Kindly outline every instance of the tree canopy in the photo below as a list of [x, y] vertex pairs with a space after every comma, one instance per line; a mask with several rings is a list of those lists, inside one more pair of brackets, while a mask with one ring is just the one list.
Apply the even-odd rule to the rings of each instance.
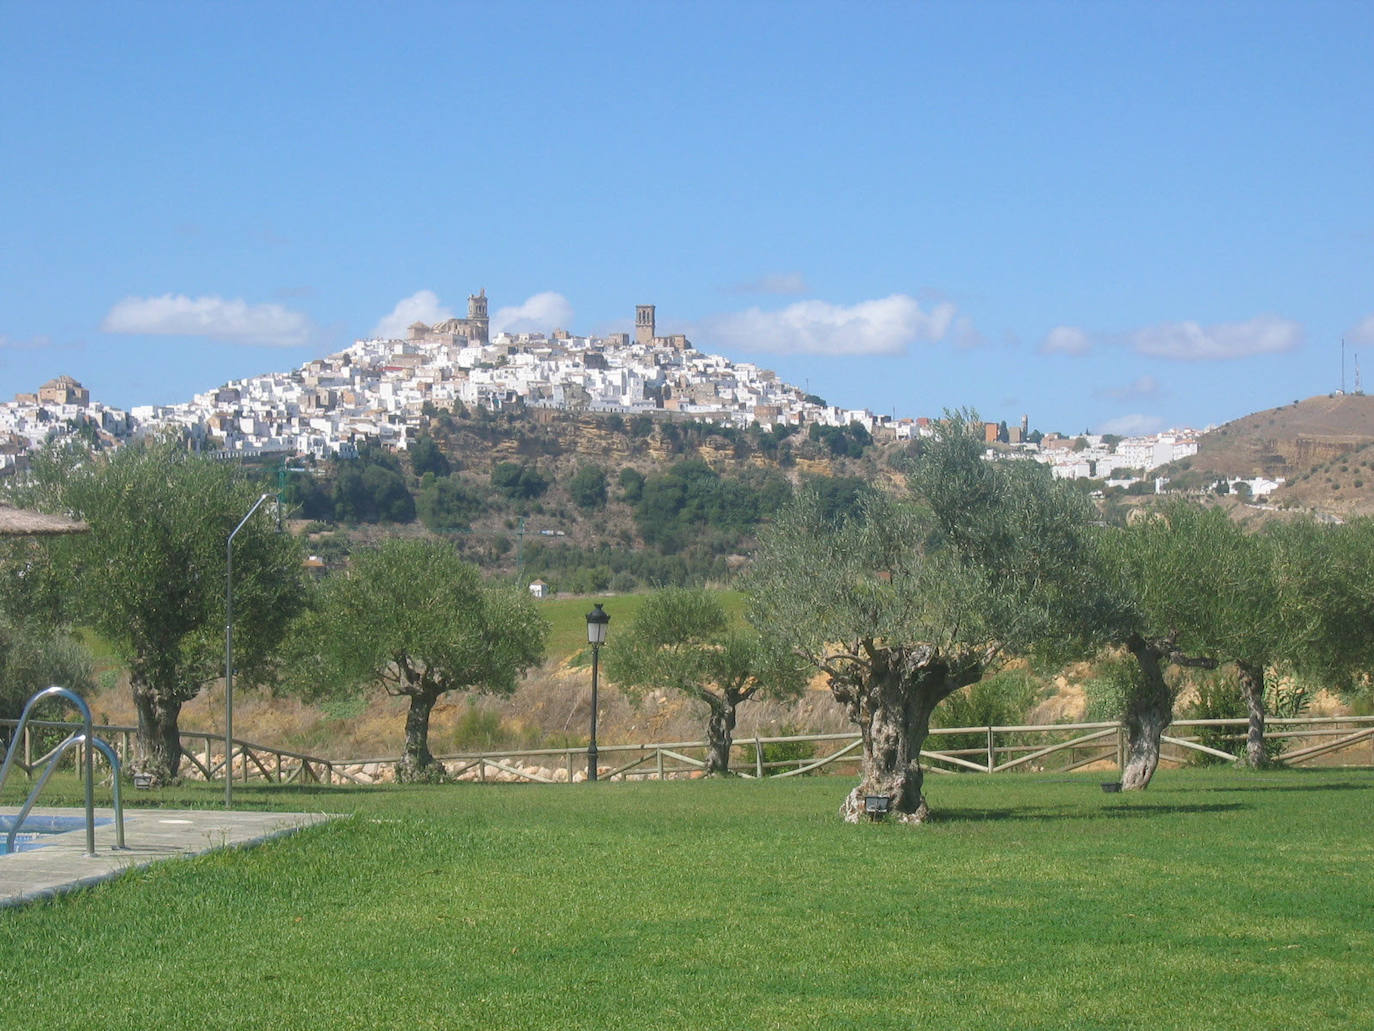
[[512, 501], [529, 501], [540, 497], [548, 489], [549, 481], [531, 464], [506, 461], [495, 464], [491, 472], [490, 479], [492, 486]]
[[578, 507], [588, 511], [605, 507], [607, 500], [607, 475], [601, 467], [590, 464], [583, 464], [569, 480], [568, 487], [571, 498]]
[[1347, 694], [1368, 684], [1374, 669], [1374, 519], [1362, 516], [1334, 526], [1306, 519], [1276, 527], [1271, 533], [1276, 557], [1276, 604], [1289, 615], [1293, 625], [1286, 636], [1289, 660], [1296, 673]]
[[[0, 719], [17, 719], [30, 696], [52, 685], [65, 687], [81, 695], [87, 694], [94, 686], [93, 661], [90, 653], [63, 628], [49, 626], [36, 619], [22, 620], [0, 611]], [[7, 741], [0, 735], [0, 752]]]
[[[175, 777], [181, 758], [177, 719], [183, 704], [224, 673], [227, 538], [262, 495], [237, 466], [189, 455], [172, 442], [149, 442], [98, 454], [82, 450], [48, 451], [35, 458], [31, 491], [38, 505], [77, 516], [89, 524], [90, 532], [48, 540], [46, 568], [63, 616], [94, 629], [111, 644], [128, 667], [139, 719], [138, 752], [134, 765], [161, 782]], [[237, 676], [261, 683], [273, 677], [273, 651], [304, 596], [300, 551], [294, 537], [277, 533], [267, 510], [245, 523], [234, 541], [235, 651]]]
[[421, 477], [426, 473], [432, 473], [437, 477], [447, 477], [452, 470], [450, 462], [438, 446], [433, 437], [426, 433], [417, 437], [408, 449], [412, 468], [417, 477]]

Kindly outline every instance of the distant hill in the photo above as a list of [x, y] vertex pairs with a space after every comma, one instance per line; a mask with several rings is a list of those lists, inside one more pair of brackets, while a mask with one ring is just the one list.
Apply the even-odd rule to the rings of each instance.
[[1200, 485], [1219, 477], [1264, 477], [1286, 481], [1270, 500], [1281, 507], [1310, 509], [1335, 515], [1374, 514], [1374, 397], [1361, 394], [1338, 394], [1317, 396], [1243, 417], [1203, 434], [1197, 454], [1167, 469], [1174, 481], [1196, 479]]

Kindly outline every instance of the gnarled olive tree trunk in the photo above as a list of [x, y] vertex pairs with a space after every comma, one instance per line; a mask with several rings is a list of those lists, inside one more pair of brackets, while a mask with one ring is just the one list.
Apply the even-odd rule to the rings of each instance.
[[1161, 735], [1172, 720], [1174, 696], [1164, 680], [1162, 662], [1165, 654], [1155, 644], [1135, 635], [1127, 644], [1138, 664], [1139, 676], [1136, 689], [1127, 700], [1124, 717], [1127, 733], [1126, 756], [1122, 771], [1122, 790], [1143, 790], [1148, 786], [1159, 763]]
[[1163, 673], [1165, 665], [1172, 664], [1201, 668], [1215, 668], [1216, 660], [1186, 656], [1177, 651], [1174, 636], [1161, 639], [1148, 639], [1134, 633], [1127, 641], [1127, 647], [1138, 663], [1139, 675], [1135, 689], [1127, 699], [1124, 716], [1127, 733], [1126, 757], [1122, 772], [1122, 790], [1142, 790], [1147, 788], [1159, 764], [1161, 736], [1173, 719], [1174, 691], [1167, 685]]
[[721, 700], [713, 697], [708, 700], [710, 710], [707, 726], [708, 751], [705, 768], [707, 776], [728, 773], [729, 759], [736, 722], [736, 704], [728, 698]]
[[424, 684], [420, 684], [401, 690], [410, 699], [405, 722], [405, 735], [403, 756], [396, 766], [396, 775], [398, 782], [424, 782], [444, 779], [444, 771], [442, 765], [436, 762], [428, 747], [428, 738], [430, 717], [440, 692]]
[[982, 662], [951, 664], [926, 647], [909, 651], [902, 649], [875, 649], [864, 667], [831, 674], [830, 685], [835, 698], [845, 705], [851, 720], [860, 727], [863, 745], [860, 783], [849, 793], [839, 811], [846, 823], [865, 820], [865, 796], [887, 796], [892, 820], [916, 825], [928, 819], [931, 812], [922, 793], [923, 773], [920, 764], [920, 750], [929, 734], [930, 718], [937, 704], [954, 691], [978, 680], [982, 673]]
[[1266, 766], [1269, 762], [1264, 740], [1266, 715], [1264, 700], [1264, 664], [1238, 660], [1236, 664], [1239, 682], [1247, 709], [1248, 721], [1245, 762], [1247, 766], [1256, 769]]
[[156, 687], [142, 680], [135, 679], [130, 683], [138, 718], [138, 731], [136, 739], [136, 752], [131, 771], [149, 775], [153, 786], [162, 786], [175, 781], [182, 757], [178, 723], [183, 701], [177, 692]]

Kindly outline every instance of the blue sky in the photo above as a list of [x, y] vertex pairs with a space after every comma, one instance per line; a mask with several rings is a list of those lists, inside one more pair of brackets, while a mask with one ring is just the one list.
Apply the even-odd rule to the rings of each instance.
[[967, 404], [988, 417], [1049, 429], [1129, 432], [1214, 423], [1340, 387], [1342, 337], [1352, 390], [1356, 354], [1374, 379], [1374, 8], [1369, 3], [394, 3], [0, 3], [0, 397], [69, 372], [109, 404], [171, 403], [234, 378], [293, 367], [395, 321], [465, 313], [467, 294], [486, 288], [495, 324], [590, 333], [631, 329], [635, 304], [655, 303], [660, 332], [687, 332], [698, 348], [761, 364], [834, 403], [913, 417]]

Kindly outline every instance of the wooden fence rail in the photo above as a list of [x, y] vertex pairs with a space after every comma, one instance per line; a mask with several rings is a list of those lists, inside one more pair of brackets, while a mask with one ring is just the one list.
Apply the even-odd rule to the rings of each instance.
[[[944, 728], [933, 730], [921, 754], [927, 772], [994, 774], [1014, 771], [1067, 772], [1098, 764], [1104, 770], [1121, 769], [1127, 740], [1124, 725], [1114, 722], [1060, 724]], [[789, 777], [822, 771], [851, 773], [857, 769], [861, 740], [855, 732], [735, 739], [731, 770], [746, 778]], [[276, 783], [371, 784], [386, 779], [398, 756], [338, 760], [235, 739], [230, 758], [236, 780]], [[1270, 719], [1265, 739], [1282, 749], [1281, 760], [1290, 766], [1338, 756], [1345, 764], [1374, 765], [1374, 716]], [[453, 778], [478, 781], [573, 782], [586, 778], [586, 752], [582, 746], [437, 755]], [[707, 744], [701, 741], [600, 745], [598, 779], [679, 779], [703, 774]], [[1201, 754], [1218, 761], [1236, 762], [1248, 728], [1245, 720], [1176, 720], [1162, 739], [1162, 762], [1178, 766]], [[222, 778], [226, 767], [223, 738], [203, 732], [182, 731], [183, 774], [208, 780]], [[30, 776], [45, 763], [74, 724], [52, 721], [30, 721], [14, 763]], [[106, 725], [94, 729], [126, 761], [133, 757], [134, 726]], [[0, 719], [0, 743], [7, 744], [18, 721]]]

